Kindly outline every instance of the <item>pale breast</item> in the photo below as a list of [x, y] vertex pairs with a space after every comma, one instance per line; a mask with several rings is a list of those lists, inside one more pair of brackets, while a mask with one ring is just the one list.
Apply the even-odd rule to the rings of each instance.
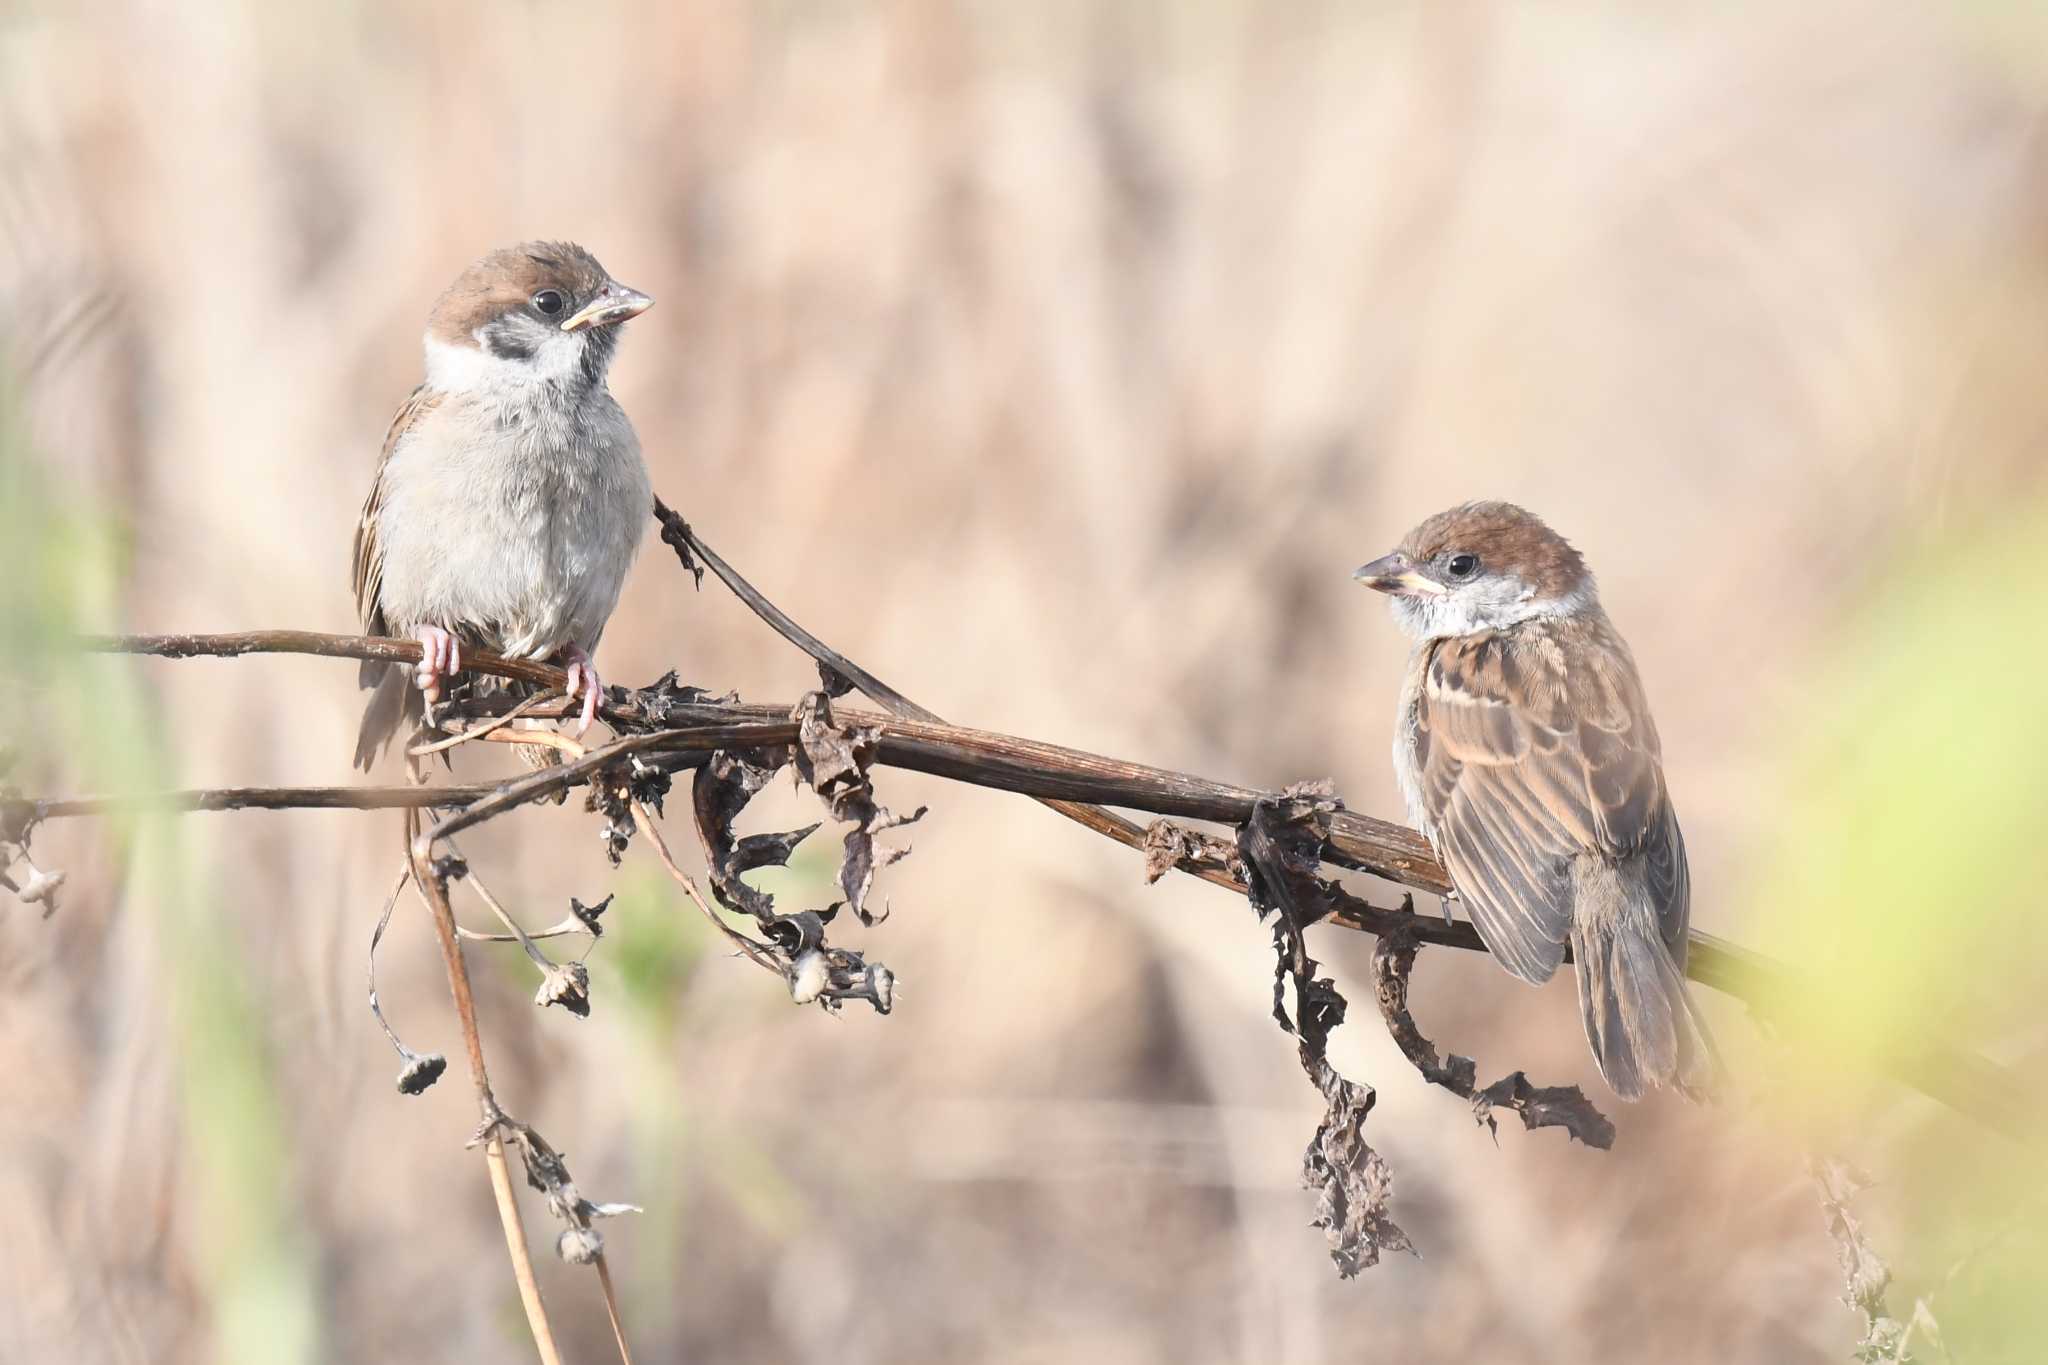
[[611, 395], [599, 390], [570, 408], [501, 405], [453, 396], [406, 434], [385, 465], [378, 536], [384, 559], [380, 597], [389, 623], [399, 631], [426, 624], [461, 630], [510, 654], [544, 659], [570, 644], [592, 649], [610, 616], [652, 508], [651, 489], [633, 430]]

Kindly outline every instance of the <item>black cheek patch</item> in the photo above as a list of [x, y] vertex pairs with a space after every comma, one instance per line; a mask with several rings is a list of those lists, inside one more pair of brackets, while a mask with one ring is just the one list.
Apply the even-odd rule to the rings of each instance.
[[512, 361], [523, 361], [532, 359], [535, 353], [535, 347], [509, 327], [497, 326], [484, 329], [483, 339], [491, 354], [500, 359]]
[[606, 325], [587, 330], [585, 334], [581, 359], [582, 371], [587, 382], [594, 384], [602, 382], [617, 343], [616, 325]]

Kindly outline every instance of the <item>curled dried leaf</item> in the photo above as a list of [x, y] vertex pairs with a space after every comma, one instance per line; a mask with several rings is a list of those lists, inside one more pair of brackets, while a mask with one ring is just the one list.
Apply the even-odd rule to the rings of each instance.
[[1455, 1053], [1441, 1060], [1434, 1044], [1422, 1034], [1408, 1007], [1409, 981], [1420, 944], [1411, 929], [1401, 927], [1381, 937], [1374, 950], [1372, 965], [1377, 1001], [1390, 1035], [1425, 1080], [1472, 1102], [1475, 1120], [1497, 1134], [1496, 1108], [1507, 1108], [1519, 1114], [1527, 1130], [1556, 1126], [1590, 1146], [1605, 1149], [1612, 1147], [1615, 1128], [1577, 1086], [1536, 1087], [1518, 1070], [1482, 1090], [1477, 1088], [1475, 1062]]
[[614, 897], [608, 893], [602, 900], [591, 905], [585, 905], [572, 895], [570, 899], [570, 911], [573, 918], [580, 923], [593, 939], [601, 937], [604, 931], [599, 919], [611, 904]]
[[577, 1017], [588, 1017], [590, 1008], [588, 969], [581, 962], [549, 963], [544, 967], [542, 980], [534, 996], [534, 1004], [543, 1007], [558, 1004]]
[[[1365, 1124], [1376, 1098], [1371, 1087], [1345, 1079], [1326, 1060], [1328, 1034], [1342, 1023], [1348, 1005], [1330, 977], [1316, 977], [1317, 962], [1307, 953], [1303, 929], [1335, 908], [1342, 893], [1316, 875], [1327, 815], [1338, 807], [1323, 785], [1299, 786], [1259, 801], [1237, 837], [1251, 903], [1262, 920], [1271, 918], [1276, 958], [1273, 1013], [1280, 1026], [1297, 1036], [1300, 1063], [1325, 1100], [1325, 1113], [1305, 1151], [1302, 1181], [1317, 1196], [1314, 1225], [1323, 1229], [1340, 1276], [1348, 1278], [1377, 1263], [1384, 1252], [1415, 1250], [1391, 1215], [1392, 1171], [1365, 1139]], [[1286, 1007], [1286, 986], [1295, 990], [1292, 1018]]]
[[654, 512], [662, 527], [661, 538], [674, 552], [682, 568], [693, 575], [694, 585], [701, 590], [704, 570], [695, 557], [690, 529], [681, 515], [656, 498]]
[[821, 686], [827, 696], [834, 699], [846, 696], [855, 690], [855, 683], [829, 662], [819, 658], [816, 663]]
[[1324, 1230], [1332, 1258], [1342, 1278], [1350, 1278], [1378, 1263], [1384, 1252], [1416, 1251], [1408, 1236], [1391, 1217], [1392, 1171], [1366, 1140], [1364, 1128], [1377, 1096], [1371, 1087], [1346, 1080], [1324, 1061], [1311, 1072], [1328, 1106], [1304, 1155], [1302, 1185], [1317, 1195], [1314, 1225]]
[[645, 722], [655, 728], [668, 727], [684, 709], [708, 705], [731, 704], [738, 701], [738, 692], [714, 694], [700, 687], [680, 684], [675, 670], [668, 670], [652, 684], [634, 693], [632, 699]]
[[1144, 855], [1144, 873], [1147, 884], [1155, 883], [1166, 874], [1179, 868], [1195, 871], [1207, 869], [1220, 870], [1242, 881], [1246, 878], [1244, 861], [1234, 842], [1189, 829], [1166, 819], [1157, 819], [1146, 827], [1141, 850]]
[[1514, 1071], [1472, 1096], [1475, 1118], [1491, 1130], [1498, 1131], [1491, 1110], [1502, 1107], [1516, 1112], [1528, 1131], [1553, 1126], [1565, 1128], [1569, 1136], [1597, 1149], [1611, 1149], [1617, 1132], [1614, 1126], [1577, 1085], [1539, 1087], [1532, 1084], [1521, 1070]]
[[871, 771], [880, 732], [874, 727], [836, 722], [827, 692], [806, 693], [791, 713], [800, 730], [793, 754], [798, 774], [825, 802], [833, 819], [853, 825], [843, 839], [843, 854], [838, 880], [846, 903], [867, 926], [886, 916], [871, 915], [866, 905], [876, 871], [908, 855], [908, 848], [878, 850], [873, 837], [883, 831], [917, 822], [928, 812], [924, 806], [907, 815], [898, 815], [876, 802]]
[[756, 793], [763, 789], [786, 759], [782, 754], [765, 751], [739, 752], [719, 751], [697, 772], [692, 789], [692, 807], [705, 849], [713, 894], [726, 908], [750, 915], [767, 926], [777, 919], [772, 897], [743, 881], [743, 873], [762, 867], [785, 866], [794, 849], [818, 827], [814, 824], [796, 831], [738, 836], [732, 827]]
[[1251, 817], [1238, 831], [1237, 850], [1243, 862], [1252, 905], [1261, 919], [1278, 911], [1298, 929], [1327, 917], [1342, 905], [1344, 896], [1334, 882], [1319, 876], [1330, 816], [1342, 808], [1325, 782], [1298, 784], [1256, 803]]
[[543, 1193], [549, 1212], [567, 1225], [557, 1239], [557, 1253], [567, 1262], [579, 1264], [593, 1262], [603, 1249], [603, 1238], [591, 1224], [596, 1219], [643, 1211], [633, 1204], [592, 1202], [583, 1196], [570, 1176], [563, 1158], [533, 1127], [505, 1118], [498, 1125], [518, 1146], [529, 1185]]

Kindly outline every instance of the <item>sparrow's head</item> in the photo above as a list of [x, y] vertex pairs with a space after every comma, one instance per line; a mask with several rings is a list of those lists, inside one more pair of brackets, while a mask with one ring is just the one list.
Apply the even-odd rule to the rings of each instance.
[[1594, 581], [1578, 552], [1534, 515], [1511, 503], [1489, 501], [1467, 503], [1427, 519], [1407, 535], [1395, 551], [1356, 570], [1354, 579], [1389, 595], [1396, 620], [1413, 638], [1428, 639], [1504, 629], [1535, 618], [1569, 616], [1597, 605]]
[[425, 332], [429, 383], [444, 390], [515, 389], [534, 383], [550, 383], [571, 388], [601, 385], [617, 343], [618, 325], [651, 307], [650, 297], [616, 282], [589, 251], [573, 243], [536, 241], [495, 251], [470, 265], [437, 301]]

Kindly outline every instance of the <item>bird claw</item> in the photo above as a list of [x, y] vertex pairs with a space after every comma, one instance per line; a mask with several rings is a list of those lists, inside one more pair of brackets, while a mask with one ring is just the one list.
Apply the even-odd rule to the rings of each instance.
[[429, 706], [439, 704], [442, 680], [460, 671], [460, 647], [456, 636], [443, 628], [432, 626], [419, 626], [412, 634], [422, 647], [422, 658], [414, 668], [414, 679]]
[[564, 650], [567, 696], [573, 700], [581, 691], [583, 700], [575, 737], [580, 739], [595, 721], [602, 692], [602, 684], [594, 663], [588, 654], [579, 647], [573, 645]]

